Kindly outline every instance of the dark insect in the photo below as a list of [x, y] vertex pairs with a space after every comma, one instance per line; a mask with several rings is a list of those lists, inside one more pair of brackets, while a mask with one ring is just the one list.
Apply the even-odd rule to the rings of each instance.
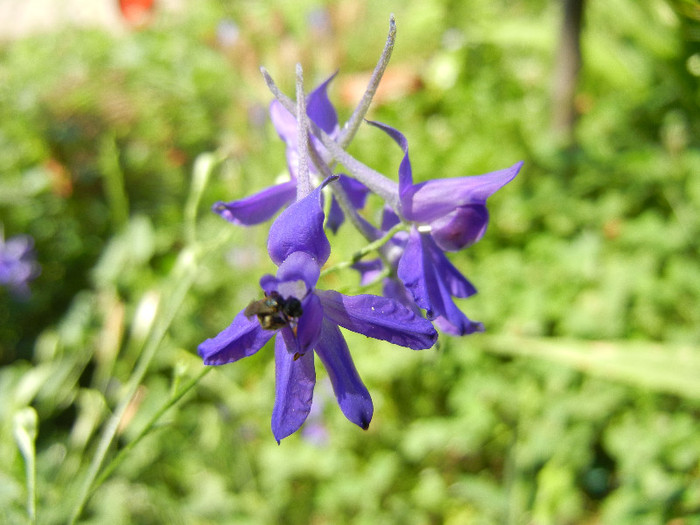
[[275, 290], [265, 294], [265, 298], [260, 300], [254, 301], [249, 304], [244, 311], [244, 315], [248, 317], [257, 316], [262, 328], [266, 330], [276, 330], [285, 326], [290, 326], [294, 334], [296, 334], [298, 319], [303, 313], [300, 301], [294, 297], [284, 298]]

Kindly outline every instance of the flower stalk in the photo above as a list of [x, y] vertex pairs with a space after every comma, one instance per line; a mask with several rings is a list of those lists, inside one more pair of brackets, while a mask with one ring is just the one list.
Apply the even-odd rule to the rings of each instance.
[[296, 108], [298, 155], [297, 188], [297, 201], [302, 199], [312, 192], [312, 188], [308, 163], [309, 155], [308, 120], [304, 93], [303, 88], [303, 71], [301, 65], [297, 63], [296, 68]]
[[338, 143], [341, 148], [346, 148], [354, 137], [365, 117], [385, 71], [389, 63], [393, 50], [396, 38], [396, 25], [393, 13], [390, 17], [390, 26], [385, 45], [379, 60], [372, 74], [367, 87], [362, 98], [350, 117], [342, 128], [338, 139]]

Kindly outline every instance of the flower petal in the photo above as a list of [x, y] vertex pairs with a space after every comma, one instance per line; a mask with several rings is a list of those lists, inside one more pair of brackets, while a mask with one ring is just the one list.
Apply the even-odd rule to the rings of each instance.
[[389, 207], [385, 206], [383, 210], [382, 217], [381, 228], [383, 231], [387, 231], [400, 222], [399, 218], [393, 210]]
[[307, 114], [311, 120], [313, 122], [329, 135], [331, 135], [338, 129], [338, 121], [337, 114], [327, 95], [327, 87], [337, 74], [337, 71], [311, 92], [307, 97], [306, 104]]
[[437, 333], [430, 322], [423, 318], [393, 299], [372, 295], [346, 296], [334, 291], [326, 290], [316, 290], [315, 293], [320, 297], [325, 317], [337, 324], [352, 331], [374, 338], [388, 341], [394, 344], [415, 349], [423, 349], [432, 347], [437, 339]]
[[233, 362], [256, 353], [274, 335], [275, 331], [262, 329], [256, 317], [247, 318], [241, 310], [230, 325], [216, 336], [205, 341], [198, 346], [198, 353], [203, 359], [205, 365], [220, 365]]
[[438, 246], [445, 251], [457, 251], [478, 241], [484, 235], [489, 219], [489, 214], [485, 205], [471, 205], [457, 208], [450, 213], [439, 218], [431, 223], [431, 236]]
[[302, 303], [303, 313], [298, 322], [297, 333], [298, 348], [294, 349], [294, 353], [304, 354], [311, 353], [319, 338], [321, 331], [324, 314], [319, 298], [312, 292]]
[[403, 203], [404, 198], [404, 193], [410, 190], [410, 189], [413, 184], [412, 169], [408, 151], [408, 142], [404, 135], [396, 129], [380, 122], [367, 120], [367, 123], [385, 131], [402, 149], [405, 154], [400, 164], [398, 173], [399, 177], [399, 194]]
[[477, 291], [473, 284], [453, 265], [438, 246], [432, 240], [431, 236], [423, 235], [421, 237], [423, 248], [430, 255], [432, 262], [433, 271], [438, 279], [444, 284], [446, 290], [451, 296], [465, 298], [474, 295]]
[[373, 413], [373, 404], [369, 393], [362, 381], [355, 367], [346, 342], [337, 326], [327, 319], [324, 319], [320, 338], [316, 346], [316, 352], [323, 363], [331, 381], [339, 406], [347, 419], [366, 430], [370, 423]]
[[228, 221], [238, 225], [248, 226], [258, 224], [268, 220], [284, 206], [294, 201], [296, 196], [296, 181], [291, 181], [272, 186], [243, 199], [227, 203], [218, 202], [213, 205], [212, 210]]
[[312, 351], [297, 357], [288, 351], [283, 337], [277, 337], [275, 343], [275, 373], [276, 377], [275, 400], [271, 424], [273, 434], [278, 443], [286, 437], [297, 431], [305, 421], [311, 408], [315, 378], [314, 356]]
[[475, 288], [451, 264], [427, 234], [421, 234], [413, 227], [403, 255], [398, 264], [397, 275], [413, 297], [417, 305], [426, 310], [429, 319], [443, 317], [445, 321], [451, 324], [454, 328], [446, 331], [456, 335], [464, 335], [477, 331], [483, 330], [483, 325], [468, 319], [455, 305], [452, 296], [465, 297], [476, 293]]
[[271, 120], [279, 136], [285, 143], [287, 147], [285, 153], [288, 169], [293, 180], [296, 180], [297, 174], [299, 157], [298, 150], [298, 142], [296, 117], [287, 111], [278, 100], [273, 100], [270, 105], [269, 111]]
[[422, 315], [420, 309], [409, 292], [400, 280], [396, 278], [390, 278], [388, 277], [383, 280], [382, 292], [384, 296], [395, 300], [404, 305], [418, 315]]
[[336, 179], [338, 177], [328, 177], [323, 183], [308, 195], [290, 206], [280, 214], [271, 226], [268, 239], [268, 253], [275, 264], [280, 265], [292, 252], [303, 251], [316, 258], [319, 266], [323, 266], [330, 254], [330, 245], [323, 229], [324, 214], [321, 204], [321, 189], [328, 183]]
[[357, 209], [362, 209], [366, 202], [367, 197], [370, 191], [363, 183], [353, 178], [340, 174], [338, 182], [341, 186], [347, 195], [352, 205]]
[[279, 101], [273, 100], [270, 105], [269, 111], [272, 123], [280, 138], [286, 143], [288, 147], [297, 150], [297, 128], [296, 117], [286, 110]]
[[509, 182], [518, 174], [524, 162], [518, 162], [511, 167], [482, 175], [451, 178], [435, 179], [427, 181], [414, 185], [401, 194], [402, 211], [408, 219], [423, 222], [431, 222], [449, 213], [458, 207], [476, 204], [484, 204], [489, 196]]
[[[280, 265], [277, 274], [277, 282], [302, 280], [306, 285], [307, 290], [313, 289], [318, 281], [320, 273], [320, 266], [318, 260], [306, 252], [302, 251], [298, 251], [290, 254]], [[303, 297], [296, 297], [302, 301]]]
[[[456, 311], [451, 314], [449, 319], [444, 316], [438, 316], [433, 321], [438, 328], [443, 332], [451, 335], [458, 336], [468, 335], [472, 333], [480, 332], [484, 332], [484, 325], [480, 322], [470, 320], [460, 311], [455, 307]], [[451, 318], [455, 322], [450, 321]]]
[[328, 212], [326, 223], [327, 228], [331, 230], [333, 234], [337, 234], [337, 231], [344, 221], [345, 217], [343, 212], [334, 195], [332, 199], [329, 211]]
[[265, 294], [269, 294], [272, 290], [276, 291], [279, 284], [279, 280], [274, 276], [269, 274], [265, 274], [260, 278], [259, 283]]
[[412, 295], [417, 305], [427, 311], [428, 318], [435, 318], [435, 308], [432, 297], [439, 294], [439, 288], [436, 283], [432, 265], [432, 258], [424, 251], [421, 234], [413, 227], [397, 268], [397, 275]]
[[[286, 151], [287, 164], [291, 175], [294, 179], [297, 174], [299, 156], [298, 151], [298, 132], [296, 120], [296, 116], [288, 112], [279, 101], [275, 100], [270, 104], [270, 117], [278, 134], [287, 146]], [[335, 76], [334, 74], [316, 88], [307, 96], [306, 101], [307, 114], [312, 121], [332, 137], [336, 136], [339, 129], [336, 111], [327, 96], [327, 86]], [[310, 139], [318, 151], [324, 159], [326, 155], [325, 149], [313, 134]], [[312, 173], [316, 173], [316, 168], [312, 165], [309, 167]]]

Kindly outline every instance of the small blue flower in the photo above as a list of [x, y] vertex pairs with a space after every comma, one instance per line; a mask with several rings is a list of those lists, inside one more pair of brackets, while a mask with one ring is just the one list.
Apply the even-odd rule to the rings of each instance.
[[485, 232], [489, 218], [486, 202], [487, 198], [513, 179], [517, 175], [523, 164], [522, 160], [508, 168], [482, 175], [436, 179], [414, 184], [408, 150], [408, 143], [404, 135], [394, 128], [378, 122], [368, 122], [387, 133], [405, 152], [399, 168], [399, 185], [400, 211], [404, 218], [415, 223], [425, 225], [436, 244], [444, 251], [457, 251], [478, 241]]
[[12, 294], [19, 298], [26, 298], [30, 295], [29, 282], [40, 274], [40, 267], [36, 261], [36, 257], [33, 249], [34, 245], [33, 239], [27, 235], [17, 235], [5, 240], [0, 234], [0, 285], [6, 286]]
[[[270, 117], [279, 136], [286, 144], [286, 158], [291, 180], [267, 188], [249, 197], [227, 203], [218, 202], [213, 205], [213, 211], [228, 221], [238, 225], [249, 226], [267, 221], [283, 208], [296, 200], [297, 195], [296, 191], [299, 148], [296, 117], [287, 111], [278, 100], [273, 100], [270, 106]], [[335, 78], [335, 73], [307, 95], [306, 106], [310, 120], [335, 140], [340, 131], [337, 114], [327, 95], [328, 84]], [[364, 206], [369, 191], [362, 183], [341, 174], [339, 182], [348, 196], [351, 204], [358, 209]], [[344, 215], [336, 201], [333, 198], [328, 220], [328, 227], [335, 233], [344, 220]], [[330, 162], [330, 156], [317, 138], [311, 134], [310, 138], [312, 145], [326, 163]], [[309, 166], [313, 175], [320, 176], [311, 162]]]
[[[412, 223], [410, 232], [397, 234], [392, 240], [394, 249], [386, 254], [398, 278], [387, 278], [384, 282], [384, 294], [406, 303], [405, 288], [418, 306], [426, 310], [426, 314], [441, 330], [454, 335], [464, 335], [484, 330], [482, 323], [472, 321], [455, 305], [453, 297], [466, 298], [476, 293], [476, 288], [449, 262], [444, 251], [457, 251], [479, 241], [485, 232], [489, 218], [486, 201], [489, 196], [513, 179], [522, 167], [522, 161], [509, 168], [478, 176], [436, 179], [414, 185], [406, 138], [398, 130], [377, 122], [368, 122], [387, 133], [405, 152], [399, 167], [399, 209], [404, 218]], [[381, 230], [386, 231], [399, 222], [398, 215], [386, 210]]]
[[[226, 330], [199, 345], [198, 352], [206, 365], [218, 365], [234, 362], [255, 353], [275, 335], [276, 393], [272, 419], [272, 430], [277, 442], [298, 430], [306, 419], [311, 408], [315, 377], [314, 354], [318, 355], [329, 376], [340, 408], [349, 420], [364, 429], [368, 428], [373, 414], [372, 400], [354, 365], [346, 342], [339, 327], [413, 349], [432, 348], [438, 336], [431, 323], [393, 299], [371, 295], [347, 296], [334, 291], [315, 289], [322, 267], [330, 255], [330, 246], [323, 229], [324, 214], [321, 204], [321, 188], [332, 179], [328, 179], [311, 193], [285, 210], [271, 226], [268, 242], [269, 255], [278, 268], [276, 276], [266, 275], [259, 281], [266, 297], [264, 307], [241, 310]], [[263, 313], [251, 315], [252, 309]]]

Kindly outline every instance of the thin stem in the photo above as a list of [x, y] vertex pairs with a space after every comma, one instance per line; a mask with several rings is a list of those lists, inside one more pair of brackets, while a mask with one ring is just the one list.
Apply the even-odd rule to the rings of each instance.
[[92, 493], [112, 474], [131, 450], [147, 435], [153, 430], [160, 418], [186, 394], [207, 374], [214, 368], [210, 367], [203, 367], [199, 374], [190, 380], [179, 392], [173, 393], [168, 401], [155, 413], [137, 436], [122, 449], [119, 452], [110, 462], [95, 481], [92, 487]]
[[353, 112], [353, 113], [343, 127], [338, 138], [338, 143], [341, 148], [346, 148], [353, 139], [369, 108], [378, 86], [391, 58], [396, 38], [396, 25], [393, 13], [390, 17], [390, 26], [385, 45], [383, 51], [371, 77], [367, 87], [360, 102]]
[[[151, 362], [167, 333], [190, 288], [198, 275], [198, 265], [206, 251], [214, 249], [230, 237], [227, 229], [222, 236], [205, 246], [187, 245], [181, 252], [166, 282], [174, 284], [165, 300], [159, 304], [167, 304], [167, 309], [155, 314], [159, 316], [141, 353], [140, 358], [126, 386], [124, 394], [111, 416], [107, 421], [102, 432], [95, 452], [82, 485], [78, 492], [77, 501], [69, 521], [73, 525], [80, 517], [94, 489], [94, 484], [100, 469], [111, 446], [123, 417], [137, 390], [147, 372]], [[203, 191], [193, 186], [190, 208], [196, 209]]]
[[[358, 161], [351, 156], [311, 120], [309, 122], [311, 130], [319, 139], [329, 152], [336, 162], [343, 164], [352, 176], [364, 184], [372, 191], [378, 195], [401, 217], [399, 207], [398, 184], [390, 180], [382, 174]], [[263, 76], [270, 90], [277, 99], [291, 114], [295, 114], [296, 110], [294, 102], [280, 91], [267, 71], [261, 68]]]
[[309, 156], [308, 137], [308, 125], [309, 121], [306, 113], [305, 98], [303, 87], [303, 73], [301, 65], [297, 63], [296, 68], [296, 106], [295, 110], [297, 125], [297, 155], [298, 159], [297, 176], [297, 200], [301, 200], [311, 193], [312, 189], [309, 170], [308, 160]]
[[360, 216], [356, 209], [351, 203], [347, 194], [341, 185], [338, 183], [330, 186], [330, 190], [335, 198], [344, 214], [358, 231], [363, 235], [367, 241], [372, 242], [377, 238], [376, 230]]
[[391, 240], [395, 234], [401, 231], [407, 231], [410, 227], [410, 225], [403, 223], [399, 223], [390, 229], [381, 237], [370, 243], [354, 254], [355, 262], [371, 252], [379, 249]]
[[117, 231], [124, 228], [129, 218], [129, 205], [124, 183], [124, 175], [119, 162], [119, 152], [117, 142], [114, 133], [109, 133], [102, 141], [100, 145], [100, 155], [99, 160], [100, 166], [100, 170], [104, 179], [104, 188], [114, 228]]
[[[328, 267], [321, 272], [320, 277], [327, 275], [333, 272], [339, 271], [353, 266], [357, 261], [351, 260], [340, 262]], [[384, 278], [392, 275], [392, 271], [388, 268], [384, 268], [378, 275], [374, 280], [369, 283], [359, 285], [358, 288], [367, 288], [373, 285]]]
[[38, 429], [38, 417], [36, 411], [31, 407], [25, 407], [16, 413], [14, 417], [13, 431], [16, 442], [25, 462], [27, 493], [27, 507], [28, 523], [32, 524], [36, 524], [36, 504], [37, 500], [36, 489], [36, 440]]
[[221, 155], [216, 153], [204, 153], [197, 156], [195, 160], [193, 170], [192, 186], [185, 205], [184, 212], [184, 220], [185, 236], [187, 244], [194, 244], [196, 237], [196, 225], [197, 211], [201, 198], [210, 176], [214, 169], [222, 160]]
[[406, 231], [410, 226], [404, 223], [399, 223], [386, 232], [383, 236], [373, 241], [354, 253], [350, 261], [345, 261], [324, 269], [321, 273], [321, 277], [334, 271], [351, 266], [373, 251], [378, 250], [391, 240], [395, 234], [401, 231]]
[[174, 275], [172, 282], [177, 283], [169, 298], [163, 302], [169, 306], [155, 327], [144, 349], [140, 359], [127, 385], [125, 393], [103, 430], [97, 449], [90, 464], [87, 475], [79, 492], [78, 499], [69, 523], [74, 524], [82, 513], [92, 491], [94, 482], [112, 443], [125, 412], [143, 379], [156, 352], [159, 347], [197, 274], [194, 254], [192, 249], [186, 248], [180, 255], [173, 271]]
[[[347, 194], [340, 184], [333, 184], [329, 186], [332, 193], [345, 215], [360, 233], [370, 242], [374, 241], [378, 236], [375, 229], [360, 217], [356, 209], [351, 203]], [[311, 159], [319, 173], [321, 173], [324, 179], [333, 175], [331, 169], [322, 159], [320, 155], [312, 143], [309, 143], [309, 151], [311, 155]]]

